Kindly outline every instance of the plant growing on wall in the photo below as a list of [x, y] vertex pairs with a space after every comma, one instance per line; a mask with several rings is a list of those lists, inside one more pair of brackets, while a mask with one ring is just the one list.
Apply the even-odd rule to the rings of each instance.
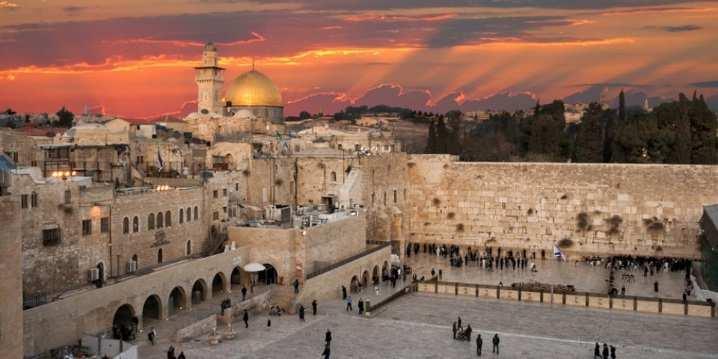
[[408, 162], [407, 164], [408, 168], [412, 168], [415, 167], [416, 164], [413, 162]]
[[558, 241], [558, 246], [563, 249], [572, 247], [574, 243], [570, 238], [564, 238]]
[[456, 225], [456, 231], [459, 232], [464, 232], [464, 224], [462, 223], [460, 223]]
[[277, 186], [281, 186], [283, 184], [283, 180], [281, 178], [277, 178], [279, 179], [276, 179], [274, 183], [276, 187]]
[[529, 215], [529, 216], [534, 214], [534, 212], [533, 208], [529, 208], [527, 211], [527, 215]]
[[576, 224], [578, 231], [587, 231], [591, 230], [592, 227], [589, 222], [589, 215], [585, 212], [581, 212], [577, 214], [576, 219]]
[[251, 174], [250, 170], [246, 169], [242, 171], [242, 174], [246, 177], [250, 176]]
[[439, 206], [441, 204], [441, 200], [438, 198], [434, 198], [432, 201], [433, 205], [435, 206]]
[[643, 220], [643, 222], [646, 227], [647, 231], [654, 233], [658, 233], [666, 231], [665, 230], [665, 226], [663, 222], [664, 221], [662, 221], [656, 217], [651, 217], [653, 218], [648, 218]]
[[453, 212], [449, 212], [447, 215], [447, 219], [454, 219], [455, 217], [455, 213]]
[[609, 229], [605, 232], [609, 235], [614, 235], [620, 233], [619, 229], [621, 224], [622, 224], [622, 218], [618, 215], [614, 215], [604, 220], [609, 225]]

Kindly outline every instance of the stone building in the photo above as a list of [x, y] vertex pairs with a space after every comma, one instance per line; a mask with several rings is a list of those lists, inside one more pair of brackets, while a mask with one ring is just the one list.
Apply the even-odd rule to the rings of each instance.
[[0, 263], [0, 307], [0, 345], [3, 356], [9, 358], [23, 358], [23, 342], [24, 332], [23, 328], [22, 283], [22, 260], [20, 227], [21, 223], [20, 219], [21, 213], [16, 209], [19, 196], [0, 193], [0, 227], [3, 231], [3, 235], [0, 235], [0, 257], [4, 259]]

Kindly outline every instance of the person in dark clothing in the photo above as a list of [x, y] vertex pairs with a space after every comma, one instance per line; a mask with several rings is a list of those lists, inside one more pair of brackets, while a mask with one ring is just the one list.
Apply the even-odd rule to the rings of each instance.
[[362, 315], [364, 311], [364, 302], [362, 298], [360, 298], [358, 303], [358, 307], [359, 315]]
[[499, 352], [499, 348], [500, 340], [498, 334], [495, 334], [492, 340], [493, 347], [492, 349], [492, 353], [496, 353], [498, 356]]
[[243, 317], [243, 321], [245, 325], [245, 328], [248, 328], [248, 322], [249, 316], [247, 310], [244, 310]]
[[246, 299], [247, 289], [244, 285], [241, 289], [242, 299], [243, 302]]
[[267, 327], [270, 328], [271, 326], [271, 319], [268, 318], [267, 323]]
[[299, 283], [298, 279], [295, 279], [293, 283], [294, 291], [295, 294], [298, 294], [299, 292]]
[[443, 275], [443, 273], [442, 269], [439, 269], [438, 273], [439, 275], [439, 279], [442, 279]]
[[457, 325], [459, 329], [462, 329], [462, 322], [460, 316], [459, 316], [457, 320]]
[[605, 359], [609, 359], [609, 351], [608, 347], [606, 343], [603, 344], [602, 354], [602, 358]]
[[312, 306], [312, 313], [315, 317], [317, 313], [317, 301], [315, 300], [313, 300], [311, 304]]
[[615, 347], [611, 345], [610, 348], [610, 355], [611, 359], [616, 359], [616, 349]]
[[599, 358], [601, 358], [601, 354], [600, 347], [599, 343], [596, 342], [595, 344], [594, 351], [594, 359], [598, 357]]
[[453, 322], [452, 325], [452, 331], [453, 335], [452, 336], [455, 341], [456, 338], [457, 330], [458, 330], [456, 322]]
[[682, 295], [682, 299], [683, 303], [686, 303], [687, 301], [687, 296], [685, 290]]
[[302, 321], [306, 320], [305, 319], [305, 310], [303, 305], [300, 305], [299, 308], [299, 319]]
[[329, 359], [330, 357], [330, 347], [328, 344], [324, 346], [326, 347], [322, 353], [323, 358], [325, 359]]
[[654, 292], [658, 293], [659, 289], [659, 285], [658, 281], [655, 281], [654, 284]]
[[148, 335], [148, 339], [151, 343], [151, 345], [155, 345], [156, 332], [154, 328], [153, 328], [149, 331]]
[[167, 354], [167, 359], [176, 359], [175, 352], [175, 348], [172, 346], [171, 345], [168, 349]]
[[331, 342], [332, 338], [332, 334], [329, 328], [325, 334], [325, 341], [328, 346]]
[[433, 267], [431, 271], [431, 276], [434, 277], [435, 275], [435, 271]]
[[465, 335], [467, 339], [467, 341], [471, 341], [472, 329], [469, 323], [465, 331]]
[[347, 289], [343, 284], [341, 288], [342, 292], [342, 300], [346, 300], [347, 296]]
[[481, 333], [477, 334], [476, 343], [476, 348], [477, 356], [481, 356], [482, 352], [482, 348], [483, 342], [480, 334]]
[[186, 359], [186, 358], [183, 352], [180, 352], [179, 357], [178, 355], [177, 359]]

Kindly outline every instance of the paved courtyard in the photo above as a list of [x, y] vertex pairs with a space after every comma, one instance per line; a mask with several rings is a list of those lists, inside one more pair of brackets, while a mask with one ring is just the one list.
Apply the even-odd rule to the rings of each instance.
[[[574, 285], [577, 291], [599, 293], [607, 293], [608, 289], [609, 270], [603, 266], [596, 266], [583, 262], [568, 261], [564, 262], [555, 259], [535, 260], [529, 260], [536, 264], [537, 272], [532, 272], [528, 269], [522, 270], [518, 269], [488, 270], [474, 263], [458, 268], [450, 266], [447, 258], [424, 253], [407, 258], [407, 262], [415, 271], [420, 278], [423, 274], [428, 279], [432, 268], [444, 270], [442, 280], [479, 284], [498, 285], [501, 281], [506, 287], [515, 282], [530, 282], [534, 281], [549, 284], [569, 284]], [[616, 271], [615, 285], [618, 290], [625, 285], [627, 295], [681, 299], [684, 288], [683, 272], [660, 271], [651, 276], [644, 277], [642, 271]], [[621, 277], [623, 273], [629, 273], [633, 275], [633, 280], [625, 280]], [[653, 286], [655, 281], [659, 281], [659, 293], [654, 292]]]
[[[501, 339], [501, 358], [591, 358], [594, 341], [607, 342], [617, 347], [618, 358], [718, 358], [718, 342], [715, 334], [718, 330], [718, 320], [710, 319], [613, 312], [580, 308], [554, 307], [543, 305], [426, 294], [409, 294], [380, 309], [373, 318], [365, 318], [345, 312], [341, 300], [319, 302], [320, 313], [316, 316], [308, 315], [304, 323], [295, 316], [272, 317], [272, 328], [266, 328], [267, 315], [252, 316], [249, 329], [235, 324], [238, 337], [211, 347], [204, 338], [174, 345], [190, 358], [319, 358], [323, 348], [325, 330], [329, 329], [333, 332], [332, 358], [475, 358], [475, 344], [451, 340], [451, 323], [459, 313], [464, 323], [470, 324], [484, 339], [484, 356], [494, 357], [491, 353], [490, 338], [498, 332]], [[164, 358], [163, 354], [155, 352], [142, 358]]]

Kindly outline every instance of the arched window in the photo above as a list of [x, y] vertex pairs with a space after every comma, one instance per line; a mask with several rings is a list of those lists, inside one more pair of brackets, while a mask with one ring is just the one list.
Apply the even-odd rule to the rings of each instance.
[[156, 218], [157, 216], [157, 226], [156, 226], [158, 229], [163, 227], [164, 225], [163, 216], [161, 212], [158, 212]]
[[189, 256], [190, 256], [192, 252], [191, 249], [191, 242], [189, 239], [186, 243], [186, 255]]
[[133, 231], [134, 233], [139, 232], [139, 219], [136, 215], [134, 218], [133, 216]]
[[123, 222], [123, 232], [124, 234], [128, 234], [129, 232], [129, 227], [130, 229], [129, 223], [129, 219], [128, 217], [124, 217]]
[[332, 182], [336, 182], [337, 180], [337, 176], [336, 172], [332, 171], [330, 175], [330, 179]]
[[186, 221], [189, 222], [191, 221], [191, 207], [187, 207], [186, 210]]
[[152, 213], [151, 212], [148, 216], [147, 223], [148, 221], [148, 230], [154, 230], [155, 228], [155, 215]]
[[198, 220], [198, 208], [196, 205], [194, 208], [194, 220]]
[[182, 224], [184, 220], [184, 209], [180, 208], [179, 211], [179, 223]]
[[163, 261], [163, 250], [160, 248], [158, 251], [157, 256], [157, 260], [158, 264], [161, 264]]
[[171, 212], [170, 211], [166, 211], [165, 214], [165, 225], [166, 227], [170, 227], [172, 224]]

